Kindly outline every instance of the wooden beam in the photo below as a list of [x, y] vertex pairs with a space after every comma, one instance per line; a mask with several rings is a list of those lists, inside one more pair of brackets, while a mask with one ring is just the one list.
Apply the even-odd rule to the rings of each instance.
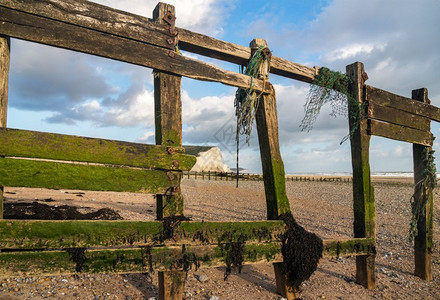
[[380, 136], [396, 140], [408, 142], [422, 145], [427, 146], [431, 146], [433, 142], [433, 134], [429, 131], [423, 131], [411, 128], [393, 124], [380, 122], [375, 120], [368, 120], [368, 134], [373, 135]]
[[368, 107], [368, 118], [386, 122], [411, 128], [423, 131], [430, 131], [430, 124], [431, 120], [427, 118], [410, 113], [390, 107], [373, 104], [369, 102]]
[[323, 240], [323, 257], [341, 257], [348, 256], [361, 255], [376, 254], [375, 243], [374, 238], [355, 238], [353, 239], [345, 239], [327, 240]]
[[[415, 181], [414, 194], [414, 203], [420, 203], [426, 200], [426, 205], [417, 223], [417, 234], [414, 240], [414, 247], [415, 275], [425, 280], [429, 281], [433, 280], [432, 265], [433, 239], [433, 192], [432, 188], [428, 186], [428, 191], [426, 192], [427, 200], [424, 196], [425, 192], [420, 192], [425, 188], [416, 184], [425, 180], [428, 163], [426, 156], [433, 148], [429, 145], [422, 145], [415, 143], [413, 147], [414, 183]], [[412, 91], [412, 98], [418, 101], [426, 103], [428, 102], [428, 92], [426, 88], [415, 90]]]
[[54, 249], [78, 247], [107, 247], [140, 246], [159, 244], [174, 245], [196, 245], [211, 244], [216, 245], [220, 243], [237, 242], [241, 239], [245, 239], [247, 243], [255, 243], [278, 242], [278, 235], [285, 231], [284, 221], [252, 221], [230, 222], [202, 222], [174, 221], [170, 220], [165, 224], [161, 221], [93, 221], [71, 220], [66, 221], [20, 220], [1, 220], [0, 225], [0, 248], [5, 249]]
[[0, 6], [0, 23], [1, 21], [0, 33], [12, 37], [99, 56], [152, 68], [199, 80], [220, 82], [227, 85], [245, 88], [249, 88], [252, 83], [257, 91], [266, 91], [262, 81], [257, 79], [251, 80], [249, 76], [234, 72], [224, 70], [215, 66], [180, 55], [170, 54], [172, 50], [159, 47], [146, 43], [70, 24], [7, 8]]
[[[38, 1], [18, 0], [1, 0], [0, 5], [9, 8], [33, 14], [103, 32], [165, 48], [169, 48], [168, 33], [164, 27], [148, 18], [122, 11], [84, 0], [42, 0]], [[242, 65], [246, 65], [251, 56], [251, 48], [219, 40], [205, 35], [192, 32], [182, 28], [175, 28], [179, 34], [179, 48], [186, 51]], [[272, 57], [270, 73], [306, 82], [312, 82], [316, 73], [317, 69], [299, 64], [277, 57]]]
[[[255, 118], [257, 126], [258, 137], [262, 164], [267, 210], [267, 220], [277, 219], [282, 214], [290, 211], [290, 204], [286, 194], [284, 166], [279, 148], [278, 123], [276, 101], [275, 90], [271, 84], [272, 93], [259, 97], [259, 103]], [[259, 39], [255, 39], [250, 43], [250, 47], [255, 51], [262, 45], [266, 45], [266, 41]], [[263, 77], [268, 77], [268, 73], [258, 74]]]
[[366, 85], [365, 99], [369, 102], [379, 105], [388, 107], [392, 107], [399, 110], [407, 112], [411, 114], [421, 116], [435, 121], [440, 122], [440, 108], [430, 105], [430, 101], [424, 102], [416, 101], [416, 100], [397, 95], [371, 86]]
[[83, 190], [106, 191], [147, 193], [164, 193], [170, 188], [170, 183], [166, 171], [120, 167], [112, 167], [93, 165], [76, 164], [47, 161], [41, 161], [22, 159], [0, 158], [0, 186], [23, 187], [31, 187], [55, 189], [78, 189]]
[[[176, 75], [165, 73], [155, 69], [154, 76], [155, 121], [155, 139], [157, 145], [166, 145], [174, 147], [182, 147], [182, 112], [181, 89], [181, 77]], [[174, 180], [173, 192], [166, 195], [160, 194], [156, 194], [156, 209], [157, 219], [161, 220], [166, 217], [181, 216], [184, 214], [184, 202], [180, 187], [182, 177], [181, 173], [173, 173]], [[176, 14], [174, 6], [159, 2], [153, 12], [153, 20], [157, 23], [166, 26], [170, 34], [169, 38], [173, 40], [177, 47], [177, 36], [174, 35]], [[175, 55], [179, 55], [173, 48]], [[162, 290], [167, 289], [163, 285]]]
[[194, 156], [181, 153], [184, 149], [180, 147], [171, 147], [172, 151], [168, 148], [164, 146], [148, 145], [144, 144], [74, 136], [50, 133], [32, 131], [13, 129], [0, 128], [0, 156], [5, 156], [35, 158], [69, 161], [85, 162], [128, 166], [146, 168], [154, 168], [172, 170], [190, 170], [196, 162], [196, 158]]
[[[229, 252], [216, 245], [203, 245], [199, 246], [185, 246], [185, 251], [180, 247], [171, 247], [165, 246], [122, 249], [92, 250], [77, 248], [85, 256], [85, 261], [75, 262], [71, 255], [66, 251], [4, 252], [0, 253], [0, 278], [38, 276], [44, 275], [77, 274], [79, 269], [81, 273], [146, 273], [150, 271], [150, 266], [155, 270], [182, 270], [184, 257], [194, 260], [201, 267], [212, 267], [223, 266]], [[262, 243], [260, 244], [243, 244], [243, 263], [253, 263], [281, 261], [281, 248], [279, 243]]]
[[[354, 219], [354, 238], [375, 238], [376, 234], [376, 217], [375, 212], [374, 189], [371, 182], [369, 159], [369, 153], [370, 137], [367, 133], [367, 120], [363, 118], [363, 111], [361, 111], [363, 99], [363, 90], [364, 82], [367, 77], [362, 63], [357, 62], [346, 67], [346, 72], [350, 79], [349, 92], [351, 97], [355, 98], [355, 103], [348, 101], [349, 109], [349, 129], [353, 133], [350, 139], [353, 174], [353, 197]], [[370, 255], [356, 256], [356, 281], [360, 284], [369, 289], [373, 289], [376, 285], [375, 274], [375, 254]]]
[[[6, 127], [7, 119], [8, 90], [9, 67], [10, 63], [10, 38], [8, 37], [0, 36], [0, 128]], [[3, 217], [3, 208], [4, 196], [3, 198], [4, 187], [0, 185], [0, 219], [4, 218]]]

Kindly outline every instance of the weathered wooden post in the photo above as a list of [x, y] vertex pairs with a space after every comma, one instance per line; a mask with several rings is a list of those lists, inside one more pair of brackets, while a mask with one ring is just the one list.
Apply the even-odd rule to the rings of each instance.
[[[433, 239], [433, 192], [431, 188], [427, 186], [428, 190], [427, 192], [428, 198], [424, 210], [417, 223], [417, 234], [414, 240], [415, 275], [425, 280], [429, 281], [433, 279], [431, 265], [432, 261]], [[423, 192], [420, 192], [420, 186], [417, 188], [417, 184], [424, 179], [428, 161], [426, 159], [427, 153], [431, 152], [433, 147], [429, 147], [418, 144], [413, 144], [414, 181], [415, 185], [414, 202], [417, 203], [425, 200], [423, 196]], [[419, 101], [430, 104], [428, 98], [428, 92], [426, 88], [422, 88], [412, 91], [412, 98]]]
[[[169, 154], [173, 154], [176, 148], [182, 148], [182, 108], [180, 90], [181, 92], [181, 76], [162, 72], [155, 70], [154, 75], [155, 122], [155, 137], [157, 145], [166, 145]], [[157, 203], [157, 219], [161, 220], [163, 218], [183, 215], [183, 197], [180, 190], [180, 184], [182, 176], [181, 172], [175, 172], [171, 171], [167, 173], [170, 181], [170, 187], [169, 192], [165, 195], [160, 194], [156, 195]], [[183, 296], [184, 283], [186, 275], [185, 272], [175, 270], [171, 271], [159, 271], [159, 300], [180, 300]], [[174, 6], [159, 2], [153, 12], [153, 18], [156, 23], [162, 24], [168, 29], [169, 35], [167, 42], [170, 47], [168, 58], [172, 60], [174, 56], [179, 54], [175, 51], [178, 43], [177, 34], [175, 27], [175, 10]]]
[[[260, 69], [258, 76], [259, 79], [265, 80], [271, 91], [269, 94], [265, 94], [260, 97], [257, 111], [255, 116], [256, 120], [263, 173], [267, 211], [267, 220], [275, 220], [282, 214], [290, 211], [290, 204], [286, 194], [284, 166], [279, 149], [278, 124], [275, 91], [269, 80], [267, 65], [263, 65]], [[299, 294], [295, 287], [291, 287], [286, 284], [285, 277], [283, 273], [283, 263], [274, 263], [274, 268], [276, 280], [277, 292], [290, 300], [298, 298]], [[260, 46], [267, 46], [266, 40], [261, 39], [253, 39], [250, 44], [252, 51], [252, 55], [258, 50]]]
[[[354, 238], [376, 238], [376, 221], [375, 210], [374, 189], [371, 182], [369, 160], [369, 153], [370, 137], [367, 133], [367, 119], [364, 118], [363, 93], [363, 87], [367, 77], [362, 63], [356, 62], [346, 67], [346, 72], [350, 79], [349, 92], [352, 99], [348, 101], [349, 111], [349, 128], [352, 135], [350, 140], [351, 148], [353, 175], [353, 197], [354, 219]], [[376, 285], [375, 274], [375, 253], [368, 255], [356, 256], [356, 282], [369, 289], [374, 289]]]
[[[7, 121], [7, 114], [8, 92], [8, 78], [9, 74], [10, 52], [10, 38], [6, 37], [0, 36], [0, 128], [5, 128]], [[3, 219], [4, 212], [4, 208], [3, 197], [4, 187], [0, 185], [0, 219]]]
[[[262, 164], [267, 210], [267, 220], [275, 220], [282, 214], [290, 211], [290, 205], [287, 197], [285, 185], [285, 176], [284, 167], [279, 148], [278, 125], [275, 91], [269, 81], [268, 68], [263, 66], [260, 70], [259, 79], [265, 80], [271, 91], [269, 94], [264, 94], [260, 97], [257, 111], [255, 116], [257, 127], [260, 152]], [[253, 39], [250, 44], [253, 54], [262, 45], [267, 46], [266, 41], [262, 39]]]

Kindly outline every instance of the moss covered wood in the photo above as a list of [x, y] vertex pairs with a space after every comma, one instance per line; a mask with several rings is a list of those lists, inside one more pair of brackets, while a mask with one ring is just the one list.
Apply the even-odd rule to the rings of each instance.
[[365, 97], [367, 101], [380, 106], [389, 107], [400, 110], [400, 111], [407, 112], [413, 115], [419, 116], [440, 122], [440, 108], [431, 105], [427, 102], [422, 102], [385, 91], [372, 86], [366, 85], [365, 88]]
[[[278, 122], [277, 114], [275, 90], [268, 81], [267, 84], [272, 93], [260, 96], [258, 106], [255, 118], [256, 120], [260, 153], [262, 164], [267, 210], [267, 219], [271, 220], [276, 219], [282, 214], [290, 211], [290, 204], [286, 194], [284, 166], [279, 149]], [[255, 51], [262, 45], [267, 46], [265, 41], [260, 39], [254, 39], [250, 45]], [[268, 73], [258, 75], [262, 78], [268, 77]]]
[[161, 170], [138, 169], [112, 166], [102, 166], [75, 164], [22, 159], [0, 158], [0, 185], [15, 187], [33, 187], [55, 189], [74, 189], [100, 191], [130, 192], [147, 193], [165, 192], [169, 189], [170, 183], [166, 172]]
[[[369, 151], [370, 137], [367, 133], [367, 119], [363, 118], [365, 112], [361, 111], [363, 98], [363, 89], [364, 83], [367, 77], [362, 63], [357, 62], [346, 67], [346, 72], [350, 79], [349, 90], [350, 97], [356, 100], [355, 103], [348, 101], [349, 109], [349, 122], [350, 132], [353, 132], [350, 140], [353, 172], [353, 197], [354, 219], [354, 238], [371, 238], [375, 239], [376, 233], [376, 223], [374, 193], [374, 189], [371, 182], [369, 159]], [[372, 289], [376, 287], [375, 272], [375, 253], [368, 255], [356, 257], [356, 281], [368, 289]], [[356, 124], [359, 116], [361, 116], [359, 124]]]
[[359, 255], [376, 254], [375, 243], [374, 238], [355, 238], [353, 239], [325, 240], [323, 240], [323, 257], [339, 257], [355, 255]]
[[173, 170], [191, 170], [197, 159], [193, 156], [180, 153], [185, 150], [179, 146], [173, 148], [173, 154], [164, 146], [148, 145], [144, 144], [92, 138], [23, 130], [2, 128], [0, 131], [0, 156], [7, 156], [37, 158], [95, 163], [121, 165], [155, 169], [153, 168]]
[[163, 222], [157, 221], [62, 221], [2, 220], [0, 224], [0, 248], [7, 249], [53, 249], [79, 247], [106, 247], [144, 245], [158, 243], [164, 243], [168, 245], [195, 244], [219, 244], [227, 232], [229, 238], [228, 242], [233, 242], [244, 236], [247, 243], [271, 242], [278, 241], [278, 235], [284, 232], [285, 226], [283, 221], [256, 221], [234, 222], [179, 222], [175, 223], [171, 234], [164, 235], [164, 230], [170, 230], [164, 227]]
[[[425, 205], [418, 206], [424, 208], [417, 222], [417, 234], [414, 240], [414, 249], [415, 269], [414, 274], [427, 281], [433, 280], [432, 265], [433, 241], [433, 193], [432, 186], [423, 183], [427, 179], [426, 176], [430, 176], [428, 169], [429, 160], [427, 158], [427, 153], [432, 152], [432, 147], [417, 144], [413, 144], [414, 184], [415, 182], [414, 202], [414, 206], [425, 201]], [[418, 101], [429, 104], [428, 96], [428, 92], [426, 88], [412, 90], [412, 98]], [[426, 191], [420, 191], [426, 188]], [[435, 174], [435, 166], [433, 171]]]
[[[153, 247], [148, 250], [144, 248], [138, 248], [111, 250], [85, 250], [85, 259], [80, 267], [82, 273], [123, 273], [150, 272], [150, 265], [155, 270], [177, 270], [182, 269], [183, 254], [195, 256], [200, 267], [208, 267], [223, 266], [227, 255], [221, 251], [220, 246], [211, 245], [186, 246], [184, 254], [181, 247]], [[41, 251], [39, 252], [9, 252], [0, 254], [0, 277], [27, 276], [69, 274], [77, 273], [77, 262], [73, 261], [70, 254], [66, 251]], [[279, 243], [265, 243], [244, 245], [243, 257], [245, 263], [280, 261], [281, 257]]]
[[367, 131], [369, 135], [373, 135], [380, 136], [396, 140], [408, 142], [425, 146], [432, 146], [433, 142], [433, 134], [429, 131], [423, 131], [394, 124], [381, 122], [376, 120], [368, 120], [368, 127]]

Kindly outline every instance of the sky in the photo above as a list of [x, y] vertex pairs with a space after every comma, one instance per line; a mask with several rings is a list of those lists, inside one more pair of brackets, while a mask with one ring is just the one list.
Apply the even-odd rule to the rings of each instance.
[[[440, 0], [293, 0], [273, 1], [187, 0], [167, 1], [176, 6], [177, 26], [247, 47], [253, 38], [262, 38], [266, 40], [273, 55], [309, 66], [324, 66], [336, 71], [345, 72], [345, 66], [357, 61], [363, 62], [369, 77], [367, 84], [407, 97], [411, 97], [411, 90], [426, 87], [433, 105], [440, 107]], [[146, 68], [102, 58], [13, 39], [11, 45], [8, 116], [7, 127], [154, 144], [154, 99], [152, 70]], [[351, 172], [350, 142], [339, 143], [348, 133], [347, 117], [332, 117], [330, 106], [324, 106], [312, 131], [302, 132], [300, 127], [309, 88], [308, 84], [271, 74], [270, 79], [276, 91], [281, 153], [287, 174], [312, 173]], [[183, 126], [183, 142], [187, 145], [217, 146], [222, 150], [224, 160], [231, 168], [236, 165], [234, 99], [236, 88], [216, 83], [204, 82], [183, 78], [182, 84]], [[401, 171], [412, 171], [412, 144], [372, 136], [370, 150], [370, 164], [372, 172]], [[150, 17], [158, 1], [144, 0], [98, 0], [100, 4]], [[257, 136], [254, 129], [249, 147], [243, 143], [240, 152], [240, 167], [256, 173], [262, 172]], [[185, 52], [182, 54], [234, 71], [239, 71], [239, 66]], [[440, 136], [440, 126], [432, 121], [433, 136]], [[440, 154], [439, 139], [432, 147]]]

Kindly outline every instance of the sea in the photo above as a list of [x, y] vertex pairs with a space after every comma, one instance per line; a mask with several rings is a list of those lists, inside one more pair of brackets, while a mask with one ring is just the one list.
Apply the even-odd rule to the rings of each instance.
[[[352, 172], [320, 172], [316, 173], [290, 173], [286, 175], [297, 176], [328, 176], [337, 177], [352, 176]], [[413, 177], [413, 172], [371, 172], [371, 176], [374, 177], [405, 177], [409, 178]], [[437, 173], [437, 177], [439, 177], [440, 173]]]

